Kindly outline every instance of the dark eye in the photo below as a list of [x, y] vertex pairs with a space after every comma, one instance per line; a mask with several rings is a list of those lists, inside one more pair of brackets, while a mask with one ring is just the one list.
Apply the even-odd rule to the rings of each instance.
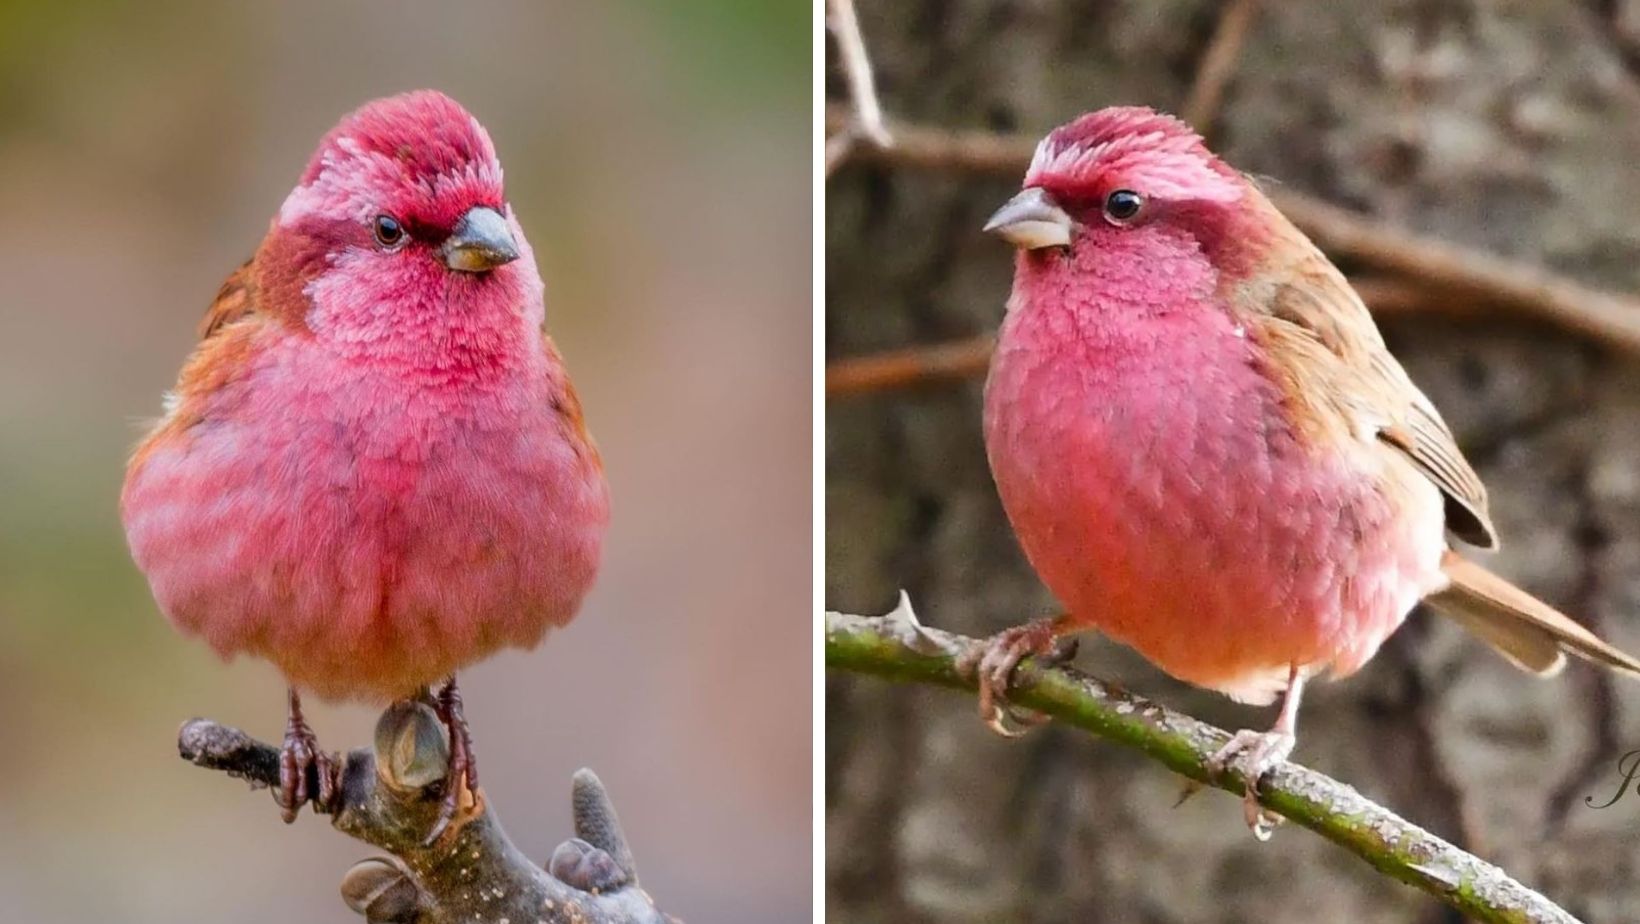
[[404, 238], [404, 229], [398, 220], [388, 214], [380, 214], [373, 221], [373, 231], [376, 239], [383, 247], [393, 247], [399, 244]]
[[1123, 224], [1134, 218], [1140, 210], [1144, 201], [1140, 195], [1132, 190], [1121, 189], [1111, 192], [1106, 200], [1104, 208], [1104, 216], [1111, 222], [1115, 224]]

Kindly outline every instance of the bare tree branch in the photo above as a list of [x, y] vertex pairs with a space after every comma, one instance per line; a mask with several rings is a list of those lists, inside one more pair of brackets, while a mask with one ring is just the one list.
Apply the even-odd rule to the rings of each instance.
[[[986, 334], [962, 339], [900, 348], [862, 356], [835, 359], [826, 365], [825, 391], [828, 398], [846, 398], [889, 391], [952, 383], [984, 375], [996, 342], [994, 335]], [[1402, 279], [1374, 276], [1350, 279], [1352, 284], [1377, 318], [1414, 313], [1440, 314], [1457, 317], [1474, 317], [1480, 309], [1473, 302], [1458, 296], [1443, 297]]]
[[828, 0], [828, 26], [835, 40], [840, 62], [850, 97], [851, 115], [826, 141], [825, 174], [829, 177], [861, 143], [877, 148], [891, 147], [894, 141], [885, 126], [875, 87], [873, 71], [865, 46], [852, 0]]
[[862, 357], [837, 360], [827, 364], [825, 389], [827, 397], [843, 397], [928, 384], [957, 381], [982, 375], [986, 370], [994, 345], [994, 337], [987, 335], [963, 340], [894, 350]]
[[[442, 723], [426, 705], [403, 702], [388, 709], [378, 721], [373, 748], [350, 752], [341, 773], [341, 792], [331, 822], [338, 831], [387, 851], [391, 856], [364, 860], [347, 872], [342, 884], [343, 900], [371, 924], [497, 924], [504, 921], [549, 924], [680, 924], [656, 909], [650, 897], [639, 887], [636, 866], [602, 782], [589, 770], [578, 771], [573, 778], [572, 801], [576, 836], [560, 844], [543, 870], [514, 847], [480, 792], [464, 792], [459, 816], [436, 842], [425, 843], [439, 813], [439, 797], [446, 782], [448, 745]], [[254, 789], [272, 786], [278, 782], [278, 750], [239, 731], [201, 718], [183, 724], [178, 739], [180, 756], [196, 765], [250, 781]]]
[[[1467, 853], [1364, 798], [1352, 788], [1313, 771], [1286, 762], [1269, 776], [1259, 799], [1266, 807], [1338, 844], [1387, 875], [1426, 891], [1474, 920], [1494, 924], [1577, 924], [1576, 919], [1541, 895], [1514, 880], [1502, 870]], [[1245, 783], [1237, 772], [1212, 780], [1205, 762], [1228, 737], [1224, 731], [1067, 668], [1043, 669], [1029, 658], [1019, 668], [1011, 702], [1139, 750], [1186, 778], [1240, 794]], [[826, 616], [826, 660], [829, 668], [876, 675], [894, 680], [973, 690], [975, 681], [957, 670], [956, 660], [980, 642], [918, 624], [903, 598], [900, 608], [884, 617], [867, 617], [830, 612]]]
[[[1278, 187], [1266, 190], [1279, 209], [1334, 258], [1347, 259], [1420, 285], [1435, 298], [1449, 298], [1546, 322], [1626, 352], [1640, 353], [1640, 299], [1597, 290], [1547, 270], [1518, 264], [1498, 256], [1398, 230], [1307, 195]], [[1017, 180], [1027, 167], [1037, 140], [1023, 136], [962, 132], [902, 124], [895, 126], [893, 148], [860, 147], [852, 160], [906, 169], [969, 172]]]
[[1225, 86], [1232, 75], [1249, 31], [1256, 16], [1258, 0], [1226, 0], [1218, 24], [1203, 56], [1191, 91], [1180, 113], [1182, 118], [1193, 126], [1204, 138], [1210, 136], [1212, 124], [1219, 110]]

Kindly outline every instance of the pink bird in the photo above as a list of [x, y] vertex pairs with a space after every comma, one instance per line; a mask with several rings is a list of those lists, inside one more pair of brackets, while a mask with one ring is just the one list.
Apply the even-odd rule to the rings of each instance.
[[1423, 599], [1532, 672], [1551, 675], [1564, 664], [1563, 651], [1634, 674], [1640, 664], [1548, 606], [1452, 551], [1447, 534], [1486, 549], [1496, 544], [1484, 489], [1437, 411], [1392, 357], [1362, 302], [1338, 270], [1250, 181], [1215, 157], [1185, 124], [1143, 108], [1110, 108], [1055, 129], [1039, 146], [1020, 192], [985, 227], [1018, 247], [1013, 288], [985, 391], [984, 430], [989, 460], [1005, 510], [1032, 566], [1068, 610], [1065, 615], [1004, 631], [977, 653], [983, 715], [999, 729], [997, 702], [1022, 656], [1054, 654], [1063, 634], [1094, 628], [1132, 647], [1176, 678], [1258, 705], [1283, 697], [1271, 732], [1240, 731], [1212, 760], [1217, 772], [1239, 755], [1247, 772], [1246, 819], [1262, 834], [1256, 790], [1260, 777], [1292, 751], [1303, 684], [1321, 672], [1342, 678], [1360, 668]]
[[[120, 506], [130, 547], [164, 614], [184, 633], [201, 636], [224, 658], [246, 653], [273, 662], [290, 682], [278, 801], [288, 823], [309, 799], [330, 804], [338, 771], [303, 719], [299, 690], [330, 700], [384, 701], [425, 697], [451, 729], [451, 775], [438, 834], [453, 817], [464, 785], [477, 800], [477, 776], [454, 673], [504, 647], [534, 647], [550, 629], [570, 622], [593, 581], [609, 512], [601, 460], [583, 425], [581, 406], [553, 342], [543, 334], [543, 286], [531, 251], [504, 195], [501, 169], [488, 133], [456, 101], [423, 90], [368, 103], [327, 133], [251, 260], [228, 277], [202, 323], [202, 337], [165, 402], [165, 412], [130, 460]], [[319, 792], [308, 792], [308, 767], [318, 766]]]

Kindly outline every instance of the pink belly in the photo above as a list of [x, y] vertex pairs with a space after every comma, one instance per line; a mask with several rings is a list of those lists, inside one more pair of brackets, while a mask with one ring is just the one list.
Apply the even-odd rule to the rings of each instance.
[[405, 696], [505, 646], [529, 647], [573, 616], [594, 577], [608, 511], [603, 476], [563, 427], [543, 394], [527, 379], [472, 399], [382, 390], [368, 376], [312, 388], [324, 376], [264, 374], [179, 438], [158, 445], [129, 476], [122, 504], [132, 551], [167, 616], [184, 631], [201, 635], [224, 657], [246, 652], [275, 662], [293, 683], [327, 698], [379, 700]]
[[[1348, 674], [1369, 658], [1423, 595], [1441, 584], [1437, 563], [1444, 545], [1440, 499], [1432, 484], [1393, 470], [1372, 451], [1323, 453], [1301, 443], [1283, 422], [1278, 394], [1239, 353], [1223, 356], [1216, 341], [1198, 345], [1194, 356], [1178, 356], [1181, 338], [1167, 338], [1173, 362], [1153, 362], [1135, 353], [1110, 366], [1104, 356], [1077, 356], [1062, 347], [1039, 349], [1005, 338], [987, 387], [986, 435], [991, 464], [1006, 511], [1032, 564], [1078, 625], [1099, 628], [1181, 679], [1249, 701], [1264, 702], [1285, 686], [1289, 666]], [[1409, 486], [1399, 501], [1384, 489], [1390, 478]]]

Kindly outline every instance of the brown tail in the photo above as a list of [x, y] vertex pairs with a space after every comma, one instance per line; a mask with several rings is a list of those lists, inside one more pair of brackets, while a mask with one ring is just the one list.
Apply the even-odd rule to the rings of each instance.
[[1640, 661], [1602, 640], [1575, 621], [1480, 566], [1449, 552], [1443, 561], [1443, 570], [1451, 580], [1450, 586], [1425, 600], [1440, 612], [1481, 637], [1517, 666], [1540, 675], [1551, 676], [1564, 667], [1566, 652], [1599, 665], [1640, 676]]

